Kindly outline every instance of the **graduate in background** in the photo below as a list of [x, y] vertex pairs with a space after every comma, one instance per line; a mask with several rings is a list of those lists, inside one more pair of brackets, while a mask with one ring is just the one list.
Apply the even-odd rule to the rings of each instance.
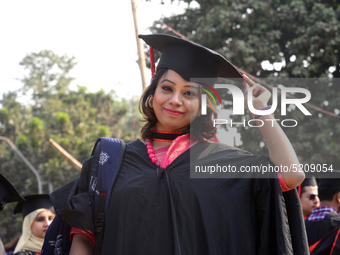
[[322, 254], [340, 255], [340, 241], [339, 243], [340, 225], [340, 179], [335, 178], [333, 179], [320, 179], [319, 188], [320, 207], [313, 209], [312, 213], [305, 221], [306, 228], [311, 254], [315, 255]]
[[46, 231], [48, 227], [53, 220], [55, 215], [54, 209], [48, 194], [39, 194], [35, 195], [31, 195], [25, 196], [25, 201], [17, 204], [14, 210], [14, 214], [18, 213], [22, 213], [24, 220], [22, 230], [22, 234], [14, 251], [14, 255], [39, 255], [42, 247]]
[[[9, 181], [1, 174], [0, 175], [0, 212], [5, 207], [6, 203], [17, 202], [23, 202], [24, 200], [23, 198]], [[6, 254], [2, 241], [0, 237], [0, 255], [2, 255]]]
[[303, 215], [305, 219], [311, 215], [314, 208], [318, 207], [320, 205], [320, 201], [318, 195], [318, 186], [315, 177], [311, 177], [313, 178], [306, 178], [301, 184], [298, 188], [299, 198], [300, 196], [301, 206], [303, 211]]

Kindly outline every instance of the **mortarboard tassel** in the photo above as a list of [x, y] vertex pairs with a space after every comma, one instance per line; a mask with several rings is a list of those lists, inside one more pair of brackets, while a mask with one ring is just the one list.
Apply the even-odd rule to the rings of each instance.
[[150, 46], [149, 48], [150, 58], [151, 73], [152, 77], [153, 78], [155, 74], [155, 68], [154, 53], [154, 48]]

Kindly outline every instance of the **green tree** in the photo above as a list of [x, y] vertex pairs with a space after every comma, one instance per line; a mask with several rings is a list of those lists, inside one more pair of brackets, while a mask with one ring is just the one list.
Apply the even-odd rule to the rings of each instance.
[[[151, 29], [155, 33], [164, 33], [173, 34], [166, 27], [161, 25], [163, 22], [195, 42], [216, 50], [230, 60], [233, 64], [260, 79], [269, 78], [325, 78], [320, 84], [307, 83], [302, 80], [286, 86], [304, 87], [312, 93], [311, 104], [333, 113], [339, 115], [339, 106], [338, 101], [340, 90], [339, 82], [335, 78], [340, 78], [340, 55], [338, 47], [340, 43], [340, 5], [338, 1], [304, 0], [285, 1], [281, 0], [267, 0], [263, 1], [249, 0], [245, 1], [213, 0], [197, 0], [198, 8], [187, 8], [183, 14], [169, 17], [155, 22]], [[295, 128], [284, 128], [294, 147], [302, 163], [324, 163], [331, 164], [335, 167], [340, 167], [340, 160], [338, 156], [340, 152], [340, 123], [339, 119], [308, 107], [313, 117], [305, 116], [298, 110], [288, 112], [286, 116], [281, 116], [279, 108], [274, 115], [280, 119], [295, 119], [300, 124]], [[254, 153], [266, 154], [267, 150], [263, 143], [263, 139], [256, 128], [238, 128], [243, 143], [241, 147]], [[272, 80], [270, 85], [277, 86], [279, 80]], [[231, 95], [224, 94], [226, 101], [231, 100]], [[232, 116], [232, 120], [239, 120], [236, 116]], [[189, 4], [192, 0], [184, 0]], [[245, 119], [251, 119], [248, 114]]]
[[49, 50], [43, 50], [38, 53], [32, 53], [27, 55], [20, 63], [28, 72], [26, 74], [23, 80], [24, 88], [23, 88], [25, 92], [31, 91], [33, 96], [33, 100], [40, 101], [37, 99], [48, 99], [52, 93], [54, 94], [61, 90], [68, 89], [71, 81], [74, 79], [69, 76], [69, 72], [76, 64], [74, 61], [75, 57], [61, 56], [57, 55]]
[[[39, 53], [32, 53], [27, 55], [20, 64], [27, 70], [26, 75], [23, 81], [24, 91], [32, 94], [32, 100], [27, 104], [19, 102], [17, 92], [10, 92], [4, 95], [1, 101], [0, 116], [0, 136], [4, 136], [12, 140], [22, 153], [38, 171], [44, 183], [43, 188], [44, 194], [49, 192], [48, 184], [56, 189], [64, 185], [73, 179], [79, 176], [79, 171], [62, 155], [49, 145], [50, 137], [59, 144], [81, 163], [89, 157], [96, 139], [102, 136], [120, 138], [127, 142], [134, 140], [132, 125], [130, 125], [131, 109], [131, 102], [117, 97], [114, 91], [106, 93], [102, 90], [95, 93], [88, 92], [86, 88], [79, 86], [77, 90], [70, 90], [69, 86], [73, 78], [68, 76], [69, 71], [75, 66], [74, 58], [65, 56], [61, 57], [48, 50], [44, 50]], [[38, 190], [36, 177], [22, 161], [10, 148], [6, 143], [2, 142], [0, 146], [0, 159], [1, 171], [23, 195], [36, 194]], [[4, 208], [0, 222], [1, 236], [5, 242], [21, 231], [21, 221], [20, 216], [13, 219], [12, 212], [13, 207], [9, 204], [8, 209]], [[137, 108], [137, 102], [134, 102], [133, 107]]]

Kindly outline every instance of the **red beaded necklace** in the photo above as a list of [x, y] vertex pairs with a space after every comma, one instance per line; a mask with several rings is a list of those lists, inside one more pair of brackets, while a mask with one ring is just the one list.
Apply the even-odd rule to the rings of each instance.
[[171, 142], [177, 138], [177, 137], [189, 132], [189, 130], [188, 130], [185, 132], [174, 132], [160, 131], [153, 129], [152, 130], [152, 139], [145, 139], [147, 152], [152, 163], [158, 165], [156, 166], [160, 166], [160, 163], [155, 154], [154, 151], [152, 143], [153, 140], [157, 141], [166, 142]]
[[156, 166], [160, 166], [160, 163], [154, 153], [154, 150], [152, 145], [152, 141], [148, 139], [144, 140], [146, 141], [146, 146], [147, 152], [152, 163], [158, 165]]

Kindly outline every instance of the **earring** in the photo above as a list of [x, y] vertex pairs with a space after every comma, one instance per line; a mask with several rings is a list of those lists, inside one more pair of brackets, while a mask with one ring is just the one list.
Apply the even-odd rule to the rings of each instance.
[[153, 96], [151, 96], [153, 95], [149, 96], [148, 104], [150, 108], [153, 108]]

